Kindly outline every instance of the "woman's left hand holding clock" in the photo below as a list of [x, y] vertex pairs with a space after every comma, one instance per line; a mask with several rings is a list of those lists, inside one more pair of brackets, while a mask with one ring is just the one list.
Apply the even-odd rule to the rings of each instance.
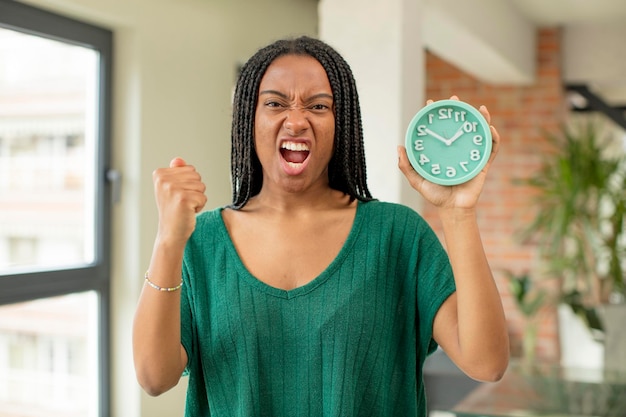
[[[486, 120], [489, 125], [492, 137], [492, 147], [490, 156], [488, 162], [477, 176], [466, 182], [461, 184], [448, 186], [436, 184], [425, 179], [414, 169], [408, 157], [406, 148], [403, 146], [398, 146], [399, 161], [398, 166], [409, 182], [411, 186], [423, 196], [427, 201], [440, 208], [474, 208], [477, 202], [483, 187], [488, 170], [499, 149], [500, 139], [498, 132], [490, 123], [491, 119], [489, 112], [485, 106], [481, 106], [479, 110]], [[457, 132], [449, 139], [437, 137], [441, 135], [432, 135], [437, 139], [443, 141], [447, 146], [451, 144], [462, 135], [462, 129], [461, 132]], [[458, 96], [452, 96], [450, 100], [459, 100]], [[428, 100], [427, 104], [433, 103], [433, 100]]]

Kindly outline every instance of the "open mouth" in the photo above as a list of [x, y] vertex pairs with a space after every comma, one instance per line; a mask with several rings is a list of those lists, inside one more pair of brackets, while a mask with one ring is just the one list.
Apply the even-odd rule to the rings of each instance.
[[302, 164], [306, 160], [309, 155], [309, 148], [307, 143], [286, 141], [281, 144], [280, 151], [283, 158], [288, 164], [293, 165]]

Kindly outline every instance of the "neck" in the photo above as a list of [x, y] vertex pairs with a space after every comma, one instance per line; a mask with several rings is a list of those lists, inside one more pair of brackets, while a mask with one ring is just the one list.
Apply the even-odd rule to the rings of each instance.
[[245, 208], [264, 209], [268, 209], [278, 212], [288, 212], [292, 214], [296, 212], [304, 212], [317, 211], [335, 208], [342, 208], [350, 205], [350, 197], [342, 192], [326, 187], [320, 187], [319, 189], [309, 190], [305, 193], [274, 192], [263, 187], [257, 196], [251, 198]]

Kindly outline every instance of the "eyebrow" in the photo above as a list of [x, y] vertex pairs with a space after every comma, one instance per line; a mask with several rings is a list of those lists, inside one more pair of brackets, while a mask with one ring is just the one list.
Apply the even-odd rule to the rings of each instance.
[[[287, 95], [279, 91], [275, 90], [264, 90], [259, 93], [259, 96], [268, 94], [273, 95], [277, 95], [282, 98], [286, 99], [290, 98]], [[321, 98], [327, 98], [333, 100], [334, 100], [332, 94], [324, 93], [320, 93], [312, 96], [308, 98], [309, 100]]]

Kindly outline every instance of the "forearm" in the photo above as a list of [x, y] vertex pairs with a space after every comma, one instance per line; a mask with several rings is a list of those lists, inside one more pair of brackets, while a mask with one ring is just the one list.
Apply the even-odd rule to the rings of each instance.
[[508, 362], [509, 352], [508, 336], [505, 317], [500, 296], [484, 251], [474, 209], [441, 209], [440, 214], [447, 248], [455, 278], [456, 288], [456, 327], [458, 342], [457, 346], [459, 358], [468, 369], [488, 370], [505, 368]]
[[[136, 372], [139, 383], [150, 395], [158, 395], [176, 385], [186, 364], [186, 358], [181, 346], [180, 304], [181, 296], [181, 289], [172, 292], [160, 291], [151, 287], [146, 282], [142, 290], [137, 308], [133, 325], [133, 350]], [[184, 247], [179, 244], [171, 245], [157, 239], [148, 271], [150, 281], [161, 287], [170, 288], [178, 286], [181, 282], [182, 259]]]

